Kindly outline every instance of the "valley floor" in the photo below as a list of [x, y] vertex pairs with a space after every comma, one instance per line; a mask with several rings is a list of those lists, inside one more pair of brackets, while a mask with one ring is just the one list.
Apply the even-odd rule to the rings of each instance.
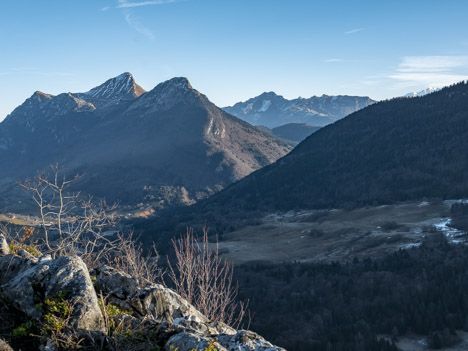
[[292, 261], [307, 262], [316, 261], [327, 262], [348, 260], [353, 258], [378, 257], [383, 254], [406, 248], [416, 247], [420, 245], [424, 237], [441, 230], [453, 244], [467, 241], [466, 235], [462, 232], [450, 227], [450, 206], [458, 200], [448, 200], [433, 203], [425, 202], [418, 202], [362, 208], [351, 210], [322, 210], [291, 212], [270, 215], [262, 219], [262, 224], [255, 226], [249, 226], [224, 235], [219, 245], [226, 258], [238, 264], [253, 261], [268, 261], [273, 262]]

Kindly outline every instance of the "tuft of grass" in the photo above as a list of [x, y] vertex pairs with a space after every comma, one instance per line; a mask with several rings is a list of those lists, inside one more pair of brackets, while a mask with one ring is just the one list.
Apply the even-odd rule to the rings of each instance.
[[27, 337], [33, 335], [36, 329], [33, 321], [28, 321], [21, 324], [15, 328], [13, 330], [13, 335], [17, 337]]
[[9, 246], [10, 253], [16, 254], [19, 249], [23, 249], [35, 257], [39, 257], [41, 256], [41, 252], [38, 250], [36, 245], [19, 245], [14, 243], [10, 243]]

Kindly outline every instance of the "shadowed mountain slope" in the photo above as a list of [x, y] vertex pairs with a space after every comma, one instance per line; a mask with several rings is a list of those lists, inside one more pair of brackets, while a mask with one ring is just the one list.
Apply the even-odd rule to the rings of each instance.
[[33, 175], [36, 170], [44, 170], [52, 163], [59, 163], [67, 175], [82, 173], [86, 175], [78, 186], [83, 191], [127, 204], [144, 202], [163, 207], [168, 205], [189, 204], [210, 195], [237, 180], [285, 155], [291, 149], [278, 139], [261, 131], [223, 111], [210, 102], [206, 96], [193, 89], [186, 78], [175, 78], [160, 84], [147, 93], [139, 87], [129, 73], [125, 73], [86, 93], [51, 95], [37, 92], [9, 115], [0, 125], [0, 187], [6, 202], [15, 181]]
[[400, 98], [374, 104], [314, 133], [281, 160], [252, 174], [196, 207], [204, 213], [220, 213], [226, 210], [241, 209], [246, 212], [258, 210], [265, 211], [288, 210], [302, 208], [321, 208], [358, 206], [370, 204], [379, 204], [433, 197], [448, 199], [468, 197], [468, 83], [463, 82], [429, 95], [410, 99]]

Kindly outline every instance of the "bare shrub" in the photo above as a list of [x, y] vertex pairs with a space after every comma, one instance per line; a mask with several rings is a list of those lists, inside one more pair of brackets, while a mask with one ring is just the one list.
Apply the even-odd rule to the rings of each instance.
[[[41, 239], [43, 251], [51, 254], [53, 258], [62, 255], [76, 254], [84, 250], [94, 250], [93, 243], [97, 244], [107, 240], [101, 234], [103, 229], [115, 225], [115, 220], [112, 211], [116, 208], [116, 204], [109, 206], [103, 200], [96, 204], [91, 197], [84, 199], [79, 192], [70, 193], [67, 189], [81, 177], [77, 176], [71, 179], [59, 175], [59, 165], [52, 165], [52, 175], [40, 171], [33, 179], [27, 179], [19, 184], [31, 197], [39, 209], [39, 216], [43, 234]], [[92, 238], [85, 247], [81, 247], [80, 242], [86, 234]]]
[[[70, 179], [60, 175], [59, 166], [53, 165], [51, 174], [39, 173], [32, 179], [27, 179], [19, 184], [31, 197], [38, 208], [40, 225], [43, 231], [35, 243], [43, 253], [50, 253], [53, 257], [67, 255], [76, 255], [81, 257], [90, 270], [105, 264], [111, 265], [122, 271], [140, 279], [144, 283], [152, 283], [158, 280], [162, 281], [164, 272], [158, 265], [159, 255], [155, 247], [146, 252], [132, 232], [125, 234], [113, 229], [117, 225], [117, 220], [114, 214], [117, 204], [109, 206], [103, 201], [95, 203], [91, 197], [83, 198], [79, 192], [69, 192], [70, 187], [82, 177], [76, 176]], [[11, 230], [7, 228], [2, 228], [9, 236], [13, 236]], [[16, 237], [25, 235], [14, 233]]]
[[177, 292], [190, 303], [211, 320], [224, 322], [235, 327], [239, 327], [243, 320], [247, 310], [248, 302], [237, 302], [238, 285], [233, 283], [233, 266], [220, 257], [218, 242], [210, 244], [208, 238], [208, 229], [204, 227], [201, 239], [195, 236], [192, 229], [187, 229], [186, 233], [179, 238], [172, 241], [175, 252], [175, 262], [173, 266], [168, 258], [169, 276]]
[[118, 269], [130, 275], [138, 278], [144, 283], [153, 283], [158, 282], [164, 284], [164, 276], [166, 272], [158, 264], [160, 256], [154, 243], [151, 250], [145, 251], [142, 243], [138, 241], [138, 238], [134, 238], [132, 231], [126, 236], [121, 233], [117, 233], [116, 249], [109, 252], [106, 258], [108, 262]]

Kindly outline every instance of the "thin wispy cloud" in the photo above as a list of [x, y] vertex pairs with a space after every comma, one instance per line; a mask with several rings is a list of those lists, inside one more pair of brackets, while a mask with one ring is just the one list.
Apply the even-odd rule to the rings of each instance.
[[146, 27], [137, 19], [130, 13], [125, 13], [125, 20], [129, 26], [139, 33], [151, 40], [154, 40], [155, 36], [153, 32], [148, 28]]
[[155, 40], [155, 35], [151, 29], [149, 28], [136, 17], [131, 11], [132, 8], [147, 6], [151, 6], [167, 4], [173, 3], [179, 0], [160, 0], [138, 1], [121, 0], [117, 0], [117, 5], [113, 7], [108, 6], [101, 9], [103, 11], [107, 11], [113, 9], [121, 9], [124, 16], [125, 20], [129, 27], [150, 40]]
[[356, 28], [345, 32], [343, 33], [347, 35], [359, 32], [365, 30], [362, 28]]
[[152, 1], [132, 2], [123, 1], [119, 1], [119, 6], [118, 4], [117, 8], [130, 8], [146, 6], [157, 5], [169, 4], [172, 3], [177, 2], [177, 0], [156, 0]]
[[422, 86], [438, 88], [442, 87], [464, 80], [468, 80], [468, 56], [407, 56], [402, 59], [395, 72], [385, 75], [386, 77], [397, 81], [397, 87], [403, 87]]
[[398, 70], [400, 72], [441, 72], [449, 70], [458, 67], [463, 67], [468, 65], [468, 56], [409, 56], [403, 58], [403, 60], [400, 64]]
[[325, 62], [343, 62], [344, 60], [340, 58], [333, 58], [325, 60]]

